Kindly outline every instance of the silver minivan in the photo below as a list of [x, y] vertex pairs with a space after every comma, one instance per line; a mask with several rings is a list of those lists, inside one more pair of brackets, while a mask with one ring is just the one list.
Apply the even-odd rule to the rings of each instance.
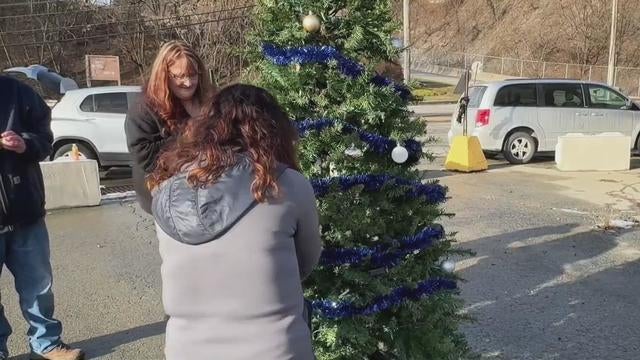
[[[470, 87], [467, 128], [469, 135], [477, 136], [487, 157], [493, 157], [501, 152], [510, 163], [521, 164], [529, 162], [537, 152], [554, 152], [559, 136], [571, 133], [596, 134], [606, 132], [619, 132], [631, 137], [633, 148], [640, 149], [640, 107], [618, 91], [604, 84], [560, 79], [518, 79], [490, 83]], [[463, 129], [456, 110], [452, 118], [448, 136], [450, 144], [454, 136], [462, 135]]]

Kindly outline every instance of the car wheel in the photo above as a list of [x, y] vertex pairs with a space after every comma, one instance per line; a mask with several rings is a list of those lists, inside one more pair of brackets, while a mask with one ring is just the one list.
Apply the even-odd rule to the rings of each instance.
[[[88, 159], [97, 161], [98, 159], [97, 155], [89, 148], [85, 144], [77, 143], [78, 150], [80, 154], [80, 159]], [[53, 160], [60, 158], [70, 158], [71, 156], [73, 144], [69, 143], [70, 144], [65, 144], [56, 149], [55, 154], [54, 152]]]
[[529, 133], [521, 131], [517, 131], [509, 136], [505, 144], [503, 152], [504, 157], [512, 164], [525, 164], [531, 161], [537, 150], [537, 144], [534, 138]]

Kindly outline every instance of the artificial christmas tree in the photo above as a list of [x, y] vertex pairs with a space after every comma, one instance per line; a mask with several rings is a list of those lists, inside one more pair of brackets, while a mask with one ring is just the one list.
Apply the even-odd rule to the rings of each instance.
[[325, 248], [320, 266], [305, 284], [305, 294], [313, 303], [314, 346], [318, 359], [459, 359], [468, 356], [467, 344], [458, 330], [461, 302], [457, 294], [457, 281], [449, 256], [460, 252], [452, 247], [452, 240], [436, 222], [443, 214], [440, 204], [446, 199], [446, 188], [434, 182], [424, 183], [414, 166], [426, 156], [418, 139], [426, 133], [425, 125], [421, 120], [412, 118], [407, 108], [410, 92], [407, 87], [375, 73], [374, 69], [381, 63], [397, 59], [399, 50], [393, 46], [391, 37], [398, 27], [392, 16], [391, 2], [387, 0], [259, 0], [256, 9], [256, 30], [251, 36], [253, 69], [258, 75], [258, 83], [273, 93], [296, 123], [301, 137], [299, 154], [302, 167], [314, 186], [321, 217], [321, 230]]

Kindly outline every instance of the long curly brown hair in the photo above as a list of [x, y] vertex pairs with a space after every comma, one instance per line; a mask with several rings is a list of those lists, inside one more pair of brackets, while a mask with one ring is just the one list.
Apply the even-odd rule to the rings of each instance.
[[295, 147], [298, 137], [298, 132], [275, 98], [264, 89], [250, 85], [236, 84], [224, 88], [214, 95], [207, 107], [204, 117], [193, 120], [174, 144], [168, 146], [159, 157], [156, 168], [147, 179], [148, 186], [152, 189], [176, 174], [189, 168], [188, 182], [195, 187], [204, 187], [213, 183], [229, 168], [236, 164], [238, 154], [246, 154], [254, 165], [255, 179], [252, 185], [252, 193], [257, 201], [263, 202], [272, 196], [277, 196], [278, 190], [275, 171], [278, 162], [299, 171]]
[[167, 42], [163, 45], [157, 55], [151, 68], [149, 77], [143, 87], [143, 94], [146, 104], [152, 109], [157, 112], [164, 124], [171, 132], [175, 132], [180, 126], [179, 119], [187, 118], [188, 114], [182, 103], [173, 96], [169, 87], [169, 68], [182, 58], [187, 60], [189, 74], [197, 74], [198, 78], [198, 85], [194, 96], [203, 104], [212, 91], [211, 85], [209, 81], [204, 63], [191, 46], [184, 42], [175, 40]]

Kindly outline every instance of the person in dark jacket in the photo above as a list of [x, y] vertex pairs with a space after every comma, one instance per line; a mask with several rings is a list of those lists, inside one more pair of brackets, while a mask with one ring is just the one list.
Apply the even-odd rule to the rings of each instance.
[[148, 179], [154, 195], [152, 207], [162, 260], [162, 289], [165, 312], [170, 316], [166, 330], [165, 355], [167, 360], [198, 359], [250, 360], [314, 360], [310, 330], [305, 320], [301, 281], [310, 274], [318, 262], [321, 251], [319, 224], [314, 191], [310, 183], [299, 171], [294, 144], [297, 132], [274, 98], [262, 89], [247, 85], [233, 85], [221, 90], [211, 101], [211, 108], [206, 117], [192, 122], [176, 143], [161, 155], [156, 168]]
[[[28, 332], [32, 354], [30, 359], [76, 360], [85, 357], [80, 349], [72, 349], [61, 341], [62, 326], [60, 322], [53, 318], [54, 306], [54, 297], [52, 291], [52, 271], [50, 260], [49, 238], [44, 219], [45, 213], [45, 196], [43, 178], [38, 162], [47, 158], [52, 150], [53, 136], [50, 127], [50, 110], [38, 94], [29, 87], [12, 78], [0, 76], [0, 171], [0, 272], [4, 264], [13, 275], [22, 313], [29, 324]], [[0, 303], [0, 360], [8, 359], [7, 340], [12, 331]]]
[[131, 107], [126, 117], [125, 126], [128, 147], [133, 159], [133, 173], [134, 185], [141, 208], [150, 214], [151, 196], [145, 184], [145, 177], [154, 169], [157, 156], [163, 148], [184, 126], [188, 120], [200, 115], [201, 106], [206, 100], [211, 88], [203, 62], [188, 44], [178, 41], [171, 41], [162, 46], [152, 66], [149, 78], [144, 87], [140, 103]]

